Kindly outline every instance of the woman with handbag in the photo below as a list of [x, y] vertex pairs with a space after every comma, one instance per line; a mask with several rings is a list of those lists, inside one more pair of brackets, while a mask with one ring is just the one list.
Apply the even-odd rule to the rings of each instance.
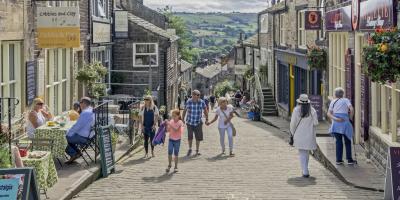
[[216, 114], [214, 118], [211, 122], [206, 123], [207, 127], [208, 126], [218, 120], [219, 118], [218, 127], [220, 135], [220, 142], [222, 150], [222, 154], [225, 154], [225, 132], [227, 133], [228, 137], [230, 152], [230, 156], [234, 157], [233, 148], [233, 136], [237, 135], [236, 134], [236, 131], [231, 121], [231, 119], [235, 116], [233, 115], [234, 111], [234, 110], [232, 105], [228, 104], [228, 100], [224, 97], [220, 97], [218, 100], [219, 107], [216, 110]]
[[310, 100], [306, 94], [301, 94], [297, 101], [298, 105], [294, 109], [292, 115], [290, 126], [291, 137], [294, 139], [293, 143], [294, 147], [298, 149], [301, 166], [302, 170], [302, 174], [304, 178], [310, 177], [308, 168], [309, 156], [309, 151], [317, 149], [316, 136], [316, 128], [315, 128], [318, 124], [318, 119], [317, 114], [314, 108], [310, 104]]
[[151, 147], [152, 157], [154, 157], [154, 147], [152, 143], [153, 140], [155, 135], [156, 129], [156, 125], [158, 121], [159, 116], [159, 112], [157, 106], [156, 107], [151, 96], [146, 96], [144, 99], [144, 105], [140, 110], [139, 117], [140, 115], [141, 125], [141, 129], [144, 136], [145, 159], [147, 156], [148, 158], [148, 147], [150, 142]]

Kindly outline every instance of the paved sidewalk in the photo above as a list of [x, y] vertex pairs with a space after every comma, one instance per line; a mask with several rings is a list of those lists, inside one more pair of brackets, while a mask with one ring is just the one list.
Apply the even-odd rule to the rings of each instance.
[[[349, 184], [376, 190], [383, 190], [385, 182], [385, 174], [381, 172], [366, 158], [365, 154], [365, 150], [360, 145], [356, 145], [352, 148], [353, 158], [357, 159], [358, 164], [353, 166], [343, 165], [336, 165], [335, 140], [329, 135], [328, 130], [330, 125], [326, 121], [322, 121], [317, 128], [317, 137], [318, 151], [314, 154], [323, 164], [340, 178], [340, 179]], [[289, 122], [283, 118], [277, 117], [263, 117], [263, 121], [267, 123], [267, 124], [271, 124], [278, 128], [284, 132], [289, 133]], [[354, 155], [354, 148], [356, 151], [356, 156]]]
[[238, 135], [235, 139], [235, 157], [220, 156], [219, 136], [215, 125], [205, 128], [205, 139], [201, 147], [201, 156], [187, 158], [183, 155], [187, 153], [187, 142], [183, 140], [180, 159], [179, 172], [175, 174], [166, 174], [165, 169], [167, 165], [167, 146], [156, 146], [156, 158], [142, 159], [143, 152], [134, 155], [116, 167], [117, 172], [104, 179], [99, 180], [77, 195], [75, 199], [152, 199], [180, 199], [184, 200], [193, 199], [309, 199], [382, 199], [382, 193], [356, 189], [345, 184], [341, 181], [317, 161], [310, 156], [310, 172], [312, 177], [308, 179], [300, 178], [301, 172], [296, 150], [288, 146], [283, 138], [284, 134], [277, 129], [260, 122], [253, 122], [246, 119], [235, 118], [234, 122], [238, 131]]

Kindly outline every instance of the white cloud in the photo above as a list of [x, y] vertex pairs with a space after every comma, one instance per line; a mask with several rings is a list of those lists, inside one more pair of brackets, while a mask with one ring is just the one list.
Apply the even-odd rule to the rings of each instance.
[[250, 12], [255, 13], [260, 11], [266, 9], [267, 4], [267, 0], [144, 0], [144, 4], [154, 9], [163, 8], [168, 5], [172, 7], [174, 11], [180, 12], [184, 11], [189, 12], [230, 12], [234, 11], [239, 12]]

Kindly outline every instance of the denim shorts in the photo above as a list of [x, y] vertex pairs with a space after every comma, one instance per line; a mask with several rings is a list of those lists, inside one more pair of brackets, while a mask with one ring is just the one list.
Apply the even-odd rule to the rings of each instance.
[[173, 154], [176, 156], [178, 156], [180, 147], [180, 144], [181, 140], [175, 140], [169, 139], [168, 150], [168, 155], [172, 155]]

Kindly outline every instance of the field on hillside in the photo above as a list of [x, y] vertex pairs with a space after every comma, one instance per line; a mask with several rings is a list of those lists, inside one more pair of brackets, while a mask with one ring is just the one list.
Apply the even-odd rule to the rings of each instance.
[[195, 48], [199, 48], [201, 53], [201, 58], [205, 59], [209, 59], [214, 57], [218, 57], [222, 54], [227, 54], [235, 43], [239, 40], [240, 33], [244, 33], [248, 37], [254, 35], [257, 29], [257, 14], [253, 13], [174, 13], [183, 19], [190, 31], [192, 37], [192, 41]]

